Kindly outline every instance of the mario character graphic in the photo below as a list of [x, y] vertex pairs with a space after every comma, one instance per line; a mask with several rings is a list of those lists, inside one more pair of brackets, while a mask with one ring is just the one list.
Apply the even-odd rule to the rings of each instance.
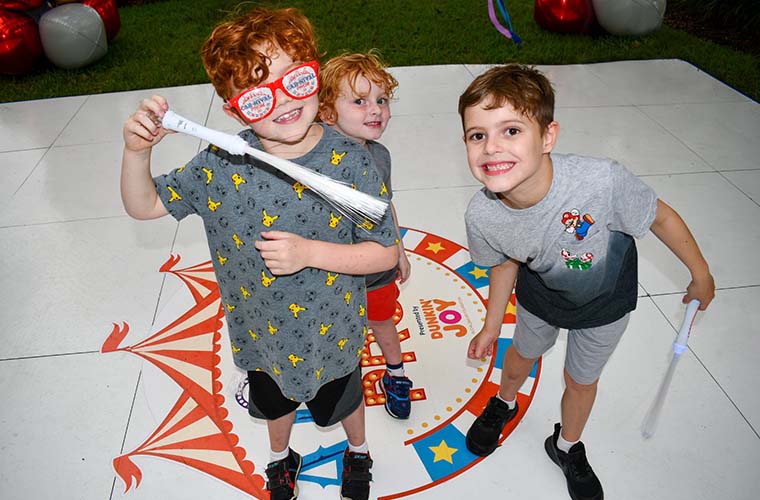
[[596, 222], [590, 214], [585, 214], [581, 217], [579, 209], [573, 209], [562, 214], [562, 222], [565, 227], [565, 232], [572, 234], [574, 233], [577, 240], [583, 240], [586, 236], [590, 227]]

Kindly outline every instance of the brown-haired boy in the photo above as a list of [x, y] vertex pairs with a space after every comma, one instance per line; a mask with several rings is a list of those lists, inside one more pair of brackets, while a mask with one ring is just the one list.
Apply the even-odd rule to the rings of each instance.
[[[322, 67], [320, 94], [320, 117], [338, 131], [363, 145], [373, 157], [377, 168], [383, 180], [386, 195], [390, 201], [393, 195], [391, 180], [391, 161], [390, 154], [386, 147], [376, 141], [381, 137], [391, 118], [390, 102], [398, 83], [375, 53], [344, 53], [331, 59]], [[391, 416], [401, 419], [409, 418], [411, 407], [410, 393], [413, 383], [405, 374], [400, 342], [394, 318], [399, 289], [394, 280], [404, 283], [408, 278], [412, 268], [404, 251], [403, 242], [399, 239], [399, 263], [394, 269], [366, 276], [368, 295], [368, 323], [383, 354], [386, 364], [386, 370], [381, 380], [385, 394], [385, 409]], [[390, 208], [398, 230], [398, 225], [395, 210], [391, 202]]]
[[[366, 441], [360, 363], [366, 332], [364, 275], [393, 267], [399, 259], [393, 218], [387, 217], [370, 232], [365, 232], [298, 182], [247, 156], [234, 156], [211, 145], [184, 166], [164, 175], [150, 177], [151, 148], [169, 132], [156, 123], [169, 107], [163, 98], [156, 96], [143, 102], [125, 124], [121, 188], [125, 209], [136, 219], [153, 219], [169, 213], [179, 220], [192, 213], [202, 216], [225, 311], [235, 364], [249, 373], [249, 414], [267, 420], [271, 451], [267, 485], [273, 500], [296, 498], [301, 456], [288, 447], [296, 409], [304, 401], [320, 427], [342, 422], [349, 444], [343, 459], [342, 498], [367, 500], [372, 462]], [[298, 10], [257, 8], [216, 27], [202, 48], [203, 61], [215, 89], [224, 100], [223, 112], [247, 128], [238, 134], [252, 146], [356, 186], [360, 190], [379, 197], [383, 186], [368, 152], [326, 126], [314, 122], [318, 111], [318, 55], [311, 24]]]
[[504, 425], [518, 414], [516, 395], [538, 358], [554, 344], [560, 328], [569, 329], [564, 373], [565, 387], [561, 403], [561, 421], [544, 443], [547, 454], [563, 470], [572, 499], [603, 499], [602, 486], [588, 463], [581, 436], [593, 405], [601, 372], [623, 333], [637, 301], [637, 257], [634, 237], [642, 237], [650, 230], [686, 265], [692, 277], [683, 300], [699, 299], [704, 310], [714, 297], [714, 282], [706, 262], [685, 223], [675, 211], [656, 197], [655, 192], [621, 165], [611, 160], [552, 153], [560, 128], [554, 120], [554, 95], [550, 82], [537, 69], [514, 64], [492, 68], [476, 78], [460, 97], [459, 105], [469, 166], [473, 176], [485, 186], [472, 198], [465, 215], [470, 252], [477, 265], [489, 266], [489, 299], [484, 327], [470, 343], [467, 356], [476, 359], [491, 354], [514, 286], [517, 299], [517, 320], [512, 344], [505, 353], [500, 389], [467, 432], [466, 445], [471, 452], [484, 456], [494, 452]]

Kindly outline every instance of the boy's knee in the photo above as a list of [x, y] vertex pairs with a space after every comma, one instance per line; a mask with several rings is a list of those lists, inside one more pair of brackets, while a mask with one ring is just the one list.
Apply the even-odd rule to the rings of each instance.
[[568, 389], [580, 392], [588, 392], [595, 391], [597, 387], [599, 379], [598, 378], [593, 381], [589, 383], [581, 383], [575, 380], [566, 369], [564, 375], [565, 382]]

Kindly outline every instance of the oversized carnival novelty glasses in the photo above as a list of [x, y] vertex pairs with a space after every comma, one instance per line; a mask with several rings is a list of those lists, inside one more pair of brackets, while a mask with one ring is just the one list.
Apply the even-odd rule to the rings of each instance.
[[228, 101], [229, 105], [236, 109], [245, 120], [251, 123], [261, 120], [271, 114], [276, 104], [276, 90], [280, 89], [287, 95], [295, 99], [305, 99], [314, 95], [319, 90], [318, 75], [318, 61], [310, 61], [288, 71], [280, 78], [272, 82], [252, 87], [240, 93]]

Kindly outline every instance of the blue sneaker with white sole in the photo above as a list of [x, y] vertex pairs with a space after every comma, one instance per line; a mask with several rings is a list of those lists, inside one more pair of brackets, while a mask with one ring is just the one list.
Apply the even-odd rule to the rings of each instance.
[[411, 411], [410, 392], [413, 385], [412, 381], [405, 376], [392, 376], [386, 371], [382, 378], [382, 385], [386, 396], [385, 401], [385, 407], [387, 412], [393, 417], [399, 419], [408, 419]]

